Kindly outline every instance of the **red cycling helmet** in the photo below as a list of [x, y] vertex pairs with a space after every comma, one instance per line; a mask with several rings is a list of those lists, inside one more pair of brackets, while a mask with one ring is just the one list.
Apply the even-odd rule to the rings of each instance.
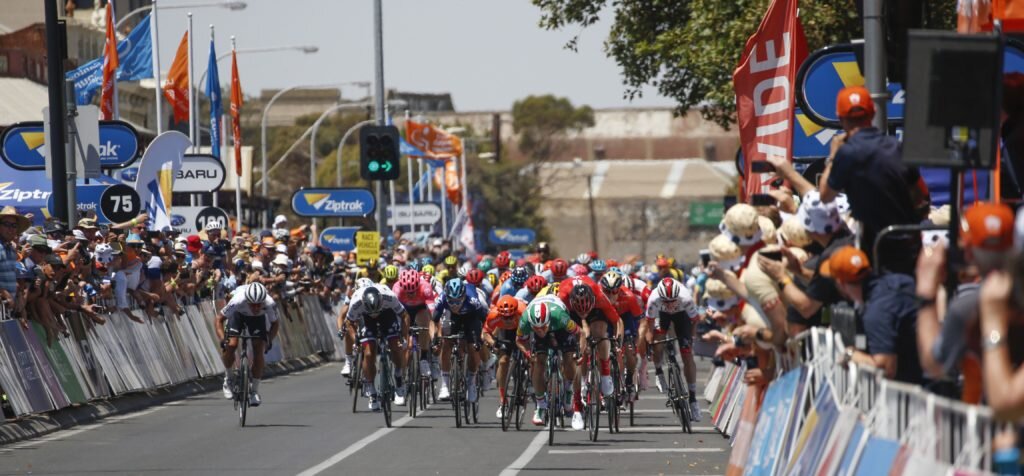
[[592, 289], [587, 284], [577, 284], [571, 291], [569, 299], [570, 308], [579, 315], [586, 316], [592, 311], [596, 303], [596, 297]]
[[510, 258], [508, 254], [503, 254], [498, 255], [495, 259], [494, 263], [497, 268], [502, 269], [508, 268], [510, 263]]
[[568, 262], [564, 259], [558, 258], [551, 263], [550, 267], [552, 274], [556, 277], [562, 277], [566, 276], [569, 268]]
[[475, 285], [479, 285], [485, 278], [485, 274], [481, 269], [473, 268], [466, 273], [465, 277], [466, 281], [470, 283]]
[[543, 287], [547, 285], [547, 281], [543, 277], [539, 275], [534, 275], [526, 279], [525, 286], [531, 294], [535, 295], [540, 292]]

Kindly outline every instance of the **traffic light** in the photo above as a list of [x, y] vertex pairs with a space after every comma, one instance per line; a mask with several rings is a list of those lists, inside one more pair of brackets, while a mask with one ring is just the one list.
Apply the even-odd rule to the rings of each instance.
[[399, 178], [400, 172], [400, 139], [398, 129], [394, 126], [365, 126], [360, 129], [360, 173], [362, 178], [366, 180], [395, 180]]

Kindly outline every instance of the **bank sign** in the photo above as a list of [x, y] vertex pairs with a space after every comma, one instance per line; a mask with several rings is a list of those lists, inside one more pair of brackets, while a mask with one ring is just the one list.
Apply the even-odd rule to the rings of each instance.
[[376, 208], [375, 198], [369, 190], [364, 188], [312, 188], [297, 190], [292, 197], [292, 209], [295, 214], [306, 217], [362, 217], [372, 214]]
[[536, 237], [535, 231], [531, 229], [521, 228], [491, 228], [488, 237], [491, 244], [498, 245], [530, 245], [535, 241]]
[[[22, 170], [45, 170], [46, 150], [46, 140], [43, 122], [39, 121], [17, 123], [7, 128], [0, 138], [0, 157], [12, 167]], [[121, 121], [99, 121], [99, 151], [101, 168], [112, 169], [126, 167], [135, 161], [140, 154], [139, 140], [136, 130], [128, 123]]]
[[330, 227], [323, 230], [320, 235], [319, 240], [320, 244], [333, 252], [350, 251], [356, 248], [355, 235], [358, 230], [359, 232], [359, 227]]

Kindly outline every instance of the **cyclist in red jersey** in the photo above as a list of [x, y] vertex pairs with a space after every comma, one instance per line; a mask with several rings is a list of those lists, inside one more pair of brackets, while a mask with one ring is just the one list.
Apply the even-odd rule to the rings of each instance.
[[[621, 340], [624, 332], [619, 314], [597, 283], [586, 276], [567, 279], [560, 284], [559, 291], [559, 297], [566, 304], [570, 312], [570, 317], [582, 327], [582, 338], [580, 342], [580, 355], [585, 354], [588, 350], [588, 344], [587, 339], [591, 336], [598, 338], [608, 336], [611, 328], [615, 328], [615, 338]], [[610, 373], [610, 343], [606, 341], [601, 341], [596, 349], [600, 365], [601, 381], [601, 392], [606, 396], [610, 396], [614, 389]]]
[[646, 335], [647, 325], [641, 301], [624, 283], [624, 279], [618, 272], [610, 271], [602, 276], [600, 283], [602, 290], [612, 303], [620, 316], [625, 338], [631, 339], [635, 345], [632, 352], [624, 352], [625, 366], [619, 366], [626, 369], [625, 387], [629, 393], [628, 398], [634, 398], [633, 377], [636, 370], [637, 354], [646, 355], [646, 343], [644, 339], [637, 337]]
[[500, 297], [498, 303], [490, 307], [482, 332], [482, 340], [490, 347], [496, 350], [499, 356], [496, 373], [500, 400], [496, 416], [502, 418], [502, 407], [506, 397], [505, 376], [508, 371], [510, 353], [515, 347], [520, 316], [526, 311], [527, 303], [510, 295]]

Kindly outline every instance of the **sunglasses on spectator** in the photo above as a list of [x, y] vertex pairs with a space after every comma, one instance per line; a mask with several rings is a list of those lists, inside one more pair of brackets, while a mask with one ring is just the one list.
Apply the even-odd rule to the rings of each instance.
[[0, 227], [2, 227], [12, 229], [16, 229], [18, 226], [17, 222], [3, 221], [1, 222], [0, 223]]

